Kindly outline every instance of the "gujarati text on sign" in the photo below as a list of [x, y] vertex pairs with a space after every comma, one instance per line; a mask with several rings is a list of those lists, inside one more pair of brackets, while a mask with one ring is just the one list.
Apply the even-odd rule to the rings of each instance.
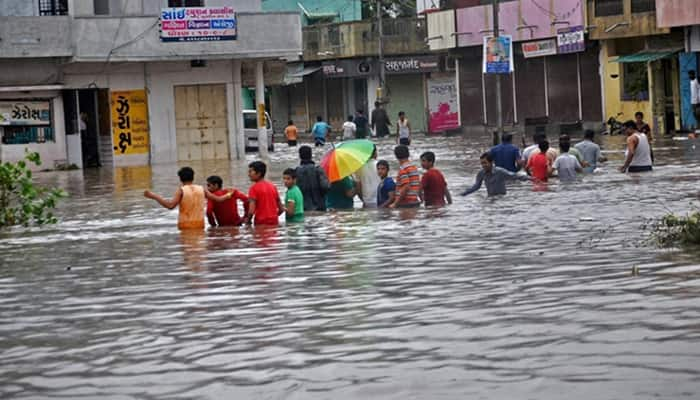
[[149, 141], [148, 110], [146, 90], [136, 90], [132, 91], [111, 92], [112, 123], [113, 149], [115, 155], [145, 154], [149, 152]]

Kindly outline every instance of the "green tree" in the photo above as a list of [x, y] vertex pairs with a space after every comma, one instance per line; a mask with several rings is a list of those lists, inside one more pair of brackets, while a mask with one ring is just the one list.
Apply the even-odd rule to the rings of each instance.
[[32, 171], [28, 168], [28, 163], [32, 163], [38, 166], [42, 164], [38, 153], [26, 151], [25, 159], [14, 163], [8, 162], [0, 163], [0, 228], [15, 225], [27, 226], [31, 224], [41, 225], [54, 223], [58, 222], [52, 212], [60, 198], [66, 197], [67, 193], [60, 189], [38, 187], [33, 181]]

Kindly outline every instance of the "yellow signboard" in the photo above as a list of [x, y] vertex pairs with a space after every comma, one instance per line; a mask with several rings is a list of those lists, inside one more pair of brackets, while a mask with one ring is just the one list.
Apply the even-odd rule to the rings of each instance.
[[149, 137], [148, 114], [147, 96], [145, 90], [133, 90], [129, 91], [111, 92], [112, 124], [113, 147], [115, 155], [145, 154], [149, 152]]

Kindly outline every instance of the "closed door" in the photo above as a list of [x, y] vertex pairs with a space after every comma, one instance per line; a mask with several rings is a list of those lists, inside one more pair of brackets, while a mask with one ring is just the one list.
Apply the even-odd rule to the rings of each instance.
[[178, 160], [183, 161], [223, 159], [229, 159], [227, 120], [226, 95], [224, 85], [196, 85], [192, 86], [175, 86], [175, 108]]

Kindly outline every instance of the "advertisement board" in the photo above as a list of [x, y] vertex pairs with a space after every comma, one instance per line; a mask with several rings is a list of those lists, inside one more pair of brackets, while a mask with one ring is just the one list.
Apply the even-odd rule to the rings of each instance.
[[431, 133], [438, 132], [443, 132], [447, 130], [456, 129], [460, 127], [459, 112], [459, 93], [457, 89], [456, 81], [455, 77], [439, 77], [427, 79], [429, 115], [429, 130]]
[[112, 125], [113, 149], [115, 155], [145, 154], [149, 152], [149, 135], [148, 112], [147, 98], [145, 90], [134, 90], [130, 91], [111, 92]]
[[484, 37], [483, 48], [483, 73], [494, 74], [508, 74], [513, 72], [514, 68], [513, 58], [512, 37], [508, 35], [496, 37]]
[[555, 39], [547, 39], [538, 41], [522, 43], [522, 48], [523, 54], [525, 58], [530, 58], [539, 57], [557, 54], [557, 44]]
[[39, 126], [44, 126], [51, 125], [51, 109], [49, 101], [0, 101], [0, 126], [22, 125]]
[[562, 28], [557, 30], [558, 53], [563, 54], [581, 52], [585, 51], [585, 47], [584, 26], [574, 26], [572, 27]]
[[212, 41], [233, 40], [237, 39], [237, 18], [232, 7], [189, 7], [167, 8], [162, 9], [160, 21], [160, 36], [162, 42]]

